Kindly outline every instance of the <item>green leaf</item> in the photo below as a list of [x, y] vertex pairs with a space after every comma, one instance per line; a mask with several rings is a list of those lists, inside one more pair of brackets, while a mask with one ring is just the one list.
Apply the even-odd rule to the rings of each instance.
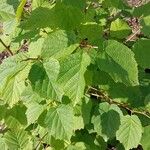
[[106, 149], [107, 149], [107, 144], [101, 136], [97, 136], [94, 142], [98, 147], [98, 149], [103, 149], [101, 150]]
[[126, 115], [128, 116], [123, 116], [121, 119], [121, 124], [118, 131], [117, 130], [116, 136], [117, 140], [119, 140], [124, 146], [126, 150], [133, 149], [131, 148], [136, 148], [138, 145], [141, 139], [142, 135], [142, 127], [141, 123], [139, 119], [136, 115], [131, 115], [133, 116]]
[[54, 26], [54, 20], [55, 20], [52, 14], [54, 13], [54, 12], [53, 8], [49, 9], [51, 8], [47, 8], [39, 7], [34, 10], [32, 12], [29, 18], [21, 23], [20, 27], [26, 30], [33, 30], [43, 28], [50, 27]]
[[150, 14], [150, 8], [149, 10], [150, 6], [150, 3], [146, 3], [148, 4], [142, 5], [141, 6], [134, 9], [133, 14], [134, 16], [139, 17], [146, 16]]
[[29, 137], [26, 131], [22, 130], [18, 130], [20, 131], [8, 131], [4, 136], [5, 141], [9, 149], [24, 149], [28, 146], [29, 142]]
[[0, 136], [0, 149], [3, 150], [8, 150], [8, 148], [3, 137], [2, 139]]
[[6, 124], [8, 128], [14, 129], [17, 130], [15, 129], [20, 130], [18, 129], [22, 128], [22, 126], [20, 122], [14, 117], [12, 116], [10, 116], [6, 118], [5, 121]]
[[35, 122], [39, 117], [44, 110], [44, 106], [34, 102], [35, 103], [31, 102], [33, 103], [28, 104], [26, 113], [28, 125], [33, 124], [31, 123], [35, 123]]
[[86, 2], [86, 0], [81, 0], [83, 1], [79, 0], [74, 1], [66, 0], [57, 0], [60, 1], [64, 4], [70, 6], [81, 9], [81, 10], [85, 8]]
[[82, 101], [81, 109], [82, 113], [83, 120], [85, 125], [88, 124], [89, 124], [91, 118], [92, 104], [92, 100], [87, 96], [85, 96]]
[[130, 103], [131, 105], [138, 106], [136, 105], [140, 106], [142, 103], [142, 99], [141, 101], [142, 95], [141, 91], [139, 87], [127, 86], [125, 84], [121, 83], [116, 83], [109, 75], [109, 74], [103, 71], [97, 70], [96, 70], [92, 72], [94, 73], [93, 77], [93, 81], [94, 85], [99, 87], [100, 89], [105, 91], [114, 101], [125, 103]]
[[3, 118], [4, 119], [6, 113], [6, 109], [7, 110], [5, 105], [0, 105], [0, 122]]
[[66, 96], [68, 96], [72, 101], [75, 104], [79, 102], [83, 96], [84, 92], [85, 85], [84, 74], [88, 65], [90, 64], [90, 59], [87, 53], [78, 52], [78, 53], [73, 54], [71, 55], [66, 59], [60, 62], [60, 71], [58, 79], [58, 81], [61, 85], [62, 86]]
[[69, 46], [72, 44], [74, 44], [75, 40], [75, 36], [72, 32], [68, 32], [63, 30], [58, 30], [49, 34], [48, 35], [43, 44], [42, 51], [42, 57], [46, 58], [51, 57], [55, 58], [59, 58], [65, 55], [66, 54], [62, 54], [67, 52], [68, 53], [67, 51], [69, 51], [70, 55], [76, 48], [76, 47], [72, 49], [71, 47], [69, 50]]
[[44, 38], [40, 38], [36, 41], [34, 41], [30, 43], [28, 48], [29, 50], [28, 49], [29, 52], [28, 53], [31, 58], [36, 58], [40, 56], [42, 51], [43, 44], [45, 39]]
[[88, 150], [90, 149], [86, 147], [88, 146], [83, 142], [78, 142], [74, 145], [69, 145], [66, 150], [80, 150], [78, 149], [83, 150]]
[[31, 82], [31, 86], [32, 84], [33, 91], [37, 92], [41, 97], [52, 100], [61, 101], [63, 94], [63, 92], [61, 88], [56, 82], [57, 76], [59, 72], [59, 62], [55, 59], [51, 58], [43, 63], [45, 64], [38, 63], [34, 64], [31, 69], [29, 75], [29, 79]]
[[149, 150], [150, 148], [150, 143], [149, 142], [150, 136], [149, 132], [150, 134], [150, 125], [145, 127], [144, 128], [144, 132], [142, 136], [141, 143], [142, 146], [144, 150]]
[[74, 29], [80, 25], [83, 19], [83, 14], [81, 10], [77, 8], [70, 5], [63, 5], [63, 3], [58, 3], [55, 8], [55, 22], [56, 26], [57, 26], [62, 29], [70, 30]]
[[66, 140], [70, 140], [71, 136], [72, 136], [74, 127], [73, 127], [74, 125], [73, 116], [74, 118], [73, 113], [73, 109], [68, 105], [60, 105], [56, 108], [50, 108], [46, 116], [45, 121], [46, 124], [48, 128], [49, 133], [56, 139]]
[[103, 3], [104, 7], [110, 8], [109, 7], [123, 9], [124, 7], [124, 5], [122, 0], [112, 0], [114, 1], [110, 0], [104, 0]]
[[16, 55], [7, 59], [1, 64], [0, 69], [0, 98], [7, 103], [11, 107], [19, 101], [20, 99], [21, 94], [25, 88], [25, 79], [27, 78], [30, 68], [30, 66], [28, 62], [23, 60], [27, 58], [27, 56], [23, 54], [18, 54], [20, 55]]
[[[32, 0], [32, 9], [38, 8], [39, 7], [44, 5], [42, 4], [45, 4], [46, 0]], [[49, 2], [46, 3], [47, 5], [48, 3]]]
[[120, 122], [120, 117], [119, 113], [113, 110], [111, 110], [107, 112], [102, 114], [101, 117], [102, 133], [107, 135], [107, 137], [111, 137], [109, 138], [115, 137], [116, 133], [116, 132], [119, 128]]
[[8, 127], [12, 129], [16, 129], [14, 130], [21, 128], [19, 127], [23, 127], [27, 125], [27, 119], [25, 114], [26, 110], [26, 107], [23, 105], [15, 105], [13, 108], [9, 109], [7, 109], [7, 112], [5, 116], [5, 122]]
[[0, 11], [0, 21], [1, 21], [3, 22], [8, 21], [15, 18], [15, 16], [14, 15], [4, 11]]
[[33, 90], [31, 85], [28, 85], [25, 89], [21, 95], [21, 100], [24, 104], [26, 106], [30, 105], [30, 103], [35, 103], [33, 102], [37, 103], [40, 103], [43, 99], [35, 92]]
[[82, 116], [75, 116], [74, 119], [74, 130], [79, 130], [84, 128], [83, 116], [82, 118]]
[[63, 150], [65, 146], [64, 145], [64, 141], [62, 140], [56, 139], [52, 136], [51, 135], [50, 133], [47, 133], [47, 129], [43, 127], [39, 126], [38, 125], [37, 133], [38, 133], [40, 138], [42, 138], [44, 135], [43, 142], [49, 144], [51, 148], [52, 149], [59, 150]]
[[48, 76], [51, 81], [56, 81], [59, 73], [60, 67], [59, 63], [56, 59], [51, 58], [47, 60], [46, 60], [43, 65]]
[[7, 13], [8, 12], [13, 15], [15, 15], [16, 10], [18, 5], [19, 5], [19, 1], [17, 0], [8, 0], [10, 1], [6, 0], [1, 0], [0, 3], [0, 10], [6, 12]]
[[150, 94], [148, 94], [145, 98], [144, 102], [146, 110], [148, 110], [150, 113]]
[[110, 35], [113, 37], [115, 37], [121, 39], [125, 38], [126, 37], [130, 34], [131, 30], [131, 29], [128, 24], [124, 21], [118, 18], [119, 19], [117, 19], [111, 23], [110, 31]]
[[135, 57], [139, 65], [144, 68], [149, 68], [150, 66], [150, 58], [149, 60], [150, 52], [149, 48], [150, 46], [150, 40], [146, 39], [141, 39], [135, 43], [133, 48], [134, 54], [135, 52]]
[[96, 109], [94, 114], [92, 118], [92, 122], [94, 126], [94, 130], [98, 133], [97, 134], [103, 137], [105, 141], [107, 141], [109, 137], [110, 138], [114, 137], [116, 132], [119, 127], [120, 121], [120, 117], [123, 115], [122, 112], [118, 106], [114, 105], [115, 104], [109, 105], [108, 103], [104, 102], [105, 103], [101, 103], [100, 102], [99, 107], [95, 107], [99, 109], [98, 110]]
[[141, 31], [145, 34], [143, 35], [150, 36], [150, 15], [143, 17], [141, 21], [142, 28]]
[[107, 72], [112, 78], [115, 82], [121, 82], [127, 85], [137, 85], [139, 84], [138, 77], [138, 71], [137, 64], [134, 58], [134, 54], [129, 48], [122, 44], [118, 42], [113, 40], [109, 40], [109, 41], [105, 43], [106, 45], [103, 51], [100, 52], [97, 62], [100, 70]]
[[95, 23], [96, 22], [92, 22], [88, 23], [81, 25], [79, 29], [79, 33], [81, 37], [81, 39], [85, 39], [87, 38], [89, 42], [93, 44], [98, 44], [96, 43], [100, 40], [102, 40], [102, 33], [103, 29], [100, 25]]

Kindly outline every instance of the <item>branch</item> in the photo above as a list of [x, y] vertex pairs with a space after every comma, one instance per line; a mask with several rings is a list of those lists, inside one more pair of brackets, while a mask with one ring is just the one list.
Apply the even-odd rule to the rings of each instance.
[[139, 114], [143, 115], [148, 118], [150, 119], [150, 115], [148, 111], [148, 115], [147, 112], [143, 112], [136, 110], [134, 110], [131, 108], [130, 107], [128, 104], [124, 103], [122, 103], [115, 101], [109, 97], [109, 96], [97, 89], [92, 87], [89, 87], [88, 92], [91, 96], [95, 96], [97, 99], [101, 99], [101, 101], [104, 101], [110, 103], [108, 104], [113, 104], [117, 105], [117, 106], [122, 108], [130, 112], [132, 113], [130, 114]]
[[140, 27], [137, 31], [130, 36], [129, 36], [125, 42], [127, 43], [128, 41], [132, 40], [132, 38], [138, 34], [140, 32], [141, 28]]
[[13, 56], [13, 54], [11, 50], [10, 51], [10, 46], [8, 46], [4, 43], [2, 39], [0, 37], [0, 42], [6, 49], [11, 56]]

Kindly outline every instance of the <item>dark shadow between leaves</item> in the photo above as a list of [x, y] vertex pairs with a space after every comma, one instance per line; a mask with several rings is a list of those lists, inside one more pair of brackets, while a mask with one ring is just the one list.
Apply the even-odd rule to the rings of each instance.
[[101, 118], [102, 122], [101, 121], [102, 129], [102, 133], [103, 133], [109, 137], [111, 138], [115, 137], [116, 133], [116, 132], [119, 128], [120, 124], [120, 117], [119, 113], [115, 112], [117, 111], [111, 110], [107, 112], [102, 114]]

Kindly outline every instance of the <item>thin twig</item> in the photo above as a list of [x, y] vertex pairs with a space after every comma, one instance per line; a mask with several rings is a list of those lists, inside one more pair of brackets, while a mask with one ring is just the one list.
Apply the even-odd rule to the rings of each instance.
[[128, 111], [132, 113], [130, 114], [139, 114], [143, 115], [148, 118], [150, 119], [150, 117], [146, 112], [142, 112], [140, 111], [134, 110], [131, 108], [130, 107], [128, 104], [124, 103], [122, 103], [115, 101], [111, 98], [99, 90], [93, 87], [89, 87], [88, 93], [92, 96], [98, 97], [96, 98], [98, 99], [99, 98], [103, 101], [108, 102], [110, 104], [116, 104], [117, 106], [127, 110]]
[[29, 60], [35, 61], [39, 61], [37, 60], [42, 61], [43, 59], [39, 57], [35, 58], [27, 58], [21, 61], [21, 62], [24, 61], [31, 61]]
[[128, 41], [132, 40], [132, 38], [138, 34], [140, 32], [141, 28], [139, 28], [136, 32], [131, 35], [125, 42], [127, 43]]
[[2, 39], [0, 37], [0, 42], [6, 49], [11, 56], [13, 55], [12, 51], [10, 50], [10, 46], [8, 46], [4, 43]]
[[36, 147], [35, 146], [35, 150], [37, 150], [42, 141], [46, 136], [48, 133], [47, 131], [43, 136], [44, 137], [41, 137]]
[[[141, 28], [140, 26], [139, 29], [128, 38], [125, 42], [126, 43], [131, 40], [132, 40], [132, 38], [138, 34], [140, 32]], [[139, 18], [139, 22], [143, 17], [143, 16], [142, 14]]]
[[85, 13], [86, 13], [92, 4], [92, 3], [91, 1], [85, 9]]

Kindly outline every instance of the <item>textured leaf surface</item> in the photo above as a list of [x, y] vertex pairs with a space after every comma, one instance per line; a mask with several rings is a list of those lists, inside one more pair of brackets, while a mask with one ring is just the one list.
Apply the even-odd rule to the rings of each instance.
[[0, 21], [4, 22], [9, 20], [14, 19], [15, 16], [14, 15], [4, 11], [0, 11]]
[[135, 57], [139, 65], [144, 68], [149, 68], [150, 66], [150, 57], [149, 59], [150, 53], [150, 48], [149, 50], [150, 44], [150, 40], [146, 39], [142, 39], [138, 41], [137, 41], [134, 46], [133, 48], [134, 54], [135, 52]]
[[87, 53], [77, 53], [70, 55], [68, 58], [60, 63], [60, 73], [58, 78], [58, 82], [60, 83], [64, 90], [65, 94], [66, 95], [72, 100], [74, 104], [75, 104], [80, 101], [83, 96], [85, 85], [84, 74], [88, 65], [89, 65], [90, 61], [90, 59]]
[[122, 117], [121, 121], [121, 125], [120, 125], [119, 129], [116, 134], [117, 140], [119, 140], [124, 146], [126, 150], [128, 150], [132, 148], [136, 148], [138, 145], [141, 139], [142, 135], [142, 126], [140, 121], [138, 117], [134, 115], [130, 116], [129, 115]]
[[13, 108], [9, 109], [7, 109], [7, 113], [5, 117], [6, 124], [8, 128], [15, 130], [18, 130], [16, 129], [21, 130], [19, 129], [27, 125], [26, 114], [25, 116], [26, 108], [24, 105], [20, 106], [21, 105], [15, 105]]
[[145, 127], [144, 128], [144, 132], [142, 136], [141, 143], [144, 150], [149, 150], [150, 149], [150, 145], [149, 141], [150, 137], [150, 125]]
[[[1, 99], [11, 106], [11, 107], [19, 101], [20, 99], [21, 94], [25, 88], [25, 80], [27, 77], [30, 69], [30, 65], [28, 65], [28, 62], [22, 61], [22, 60], [26, 59], [26, 55], [24, 55], [20, 54], [22, 55], [17, 55], [13, 57], [8, 60], [4, 61], [3, 63], [0, 67], [0, 95]], [[23, 63], [20, 63], [21, 62]]]
[[58, 61], [54, 59], [47, 60], [43, 65], [39, 63], [40, 64], [34, 64], [31, 69], [29, 74], [29, 78], [32, 84], [32, 87], [34, 91], [38, 93], [41, 97], [46, 98], [52, 100], [54, 100], [61, 101], [63, 93], [62, 89], [59, 86], [56, 82], [57, 76], [59, 72], [59, 63]]
[[55, 17], [56, 25], [63, 29], [69, 30], [74, 29], [79, 26], [82, 21], [83, 17], [82, 11], [79, 9], [75, 7], [73, 7], [70, 5], [64, 5], [61, 3], [57, 5], [56, 4], [55, 11]]
[[1, 0], [0, 3], [0, 10], [3, 11], [8, 12], [6, 13], [10, 12], [8, 13], [15, 15], [15, 11], [16, 11], [18, 4], [19, 6], [19, 1], [17, 0], [8, 0], [10, 1], [6, 0]]
[[13, 131], [8, 131], [4, 136], [6, 144], [7, 144], [9, 149], [25, 149], [26, 147], [29, 143], [29, 138], [26, 131], [22, 130], [18, 131], [15, 132]]
[[0, 149], [4, 150], [8, 150], [8, 148], [3, 137], [2, 139], [0, 136]]
[[54, 22], [54, 18], [51, 18], [54, 16], [52, 15], [54, 12], [52, 8], [50, 8], [52, 9], [48, 8], [39, 7], [37, 8], [36, 9], [32, 11], [31, 16], [21, 24], [21, 27], [26, 30], [30, 30], [44, 28], [53, 26]]
[[67, 32], [63, 30], [57, 30], [57, 31], [50, 33], [45, 40], [43, 44], [42, 53], [42, 57], [57, 57], [57, 58], [61, 57], [61, 54], [62, 56], [65, 50], [66, 49], [72, 44], [74, 43], [75, 39], [74, 34], [70, 32]]
[[59, 107], [55, 108], [50, 108], [46, 116], [45, 122], [49, 130], [49, 133], [57, 139], [63, 139], [70, 140], [71, 137], [73, 132], [74, 126], [73, 116], [73, 112], [72, 108], [68, 105], [60, 105]]
[[[149, 150], [150, 98], [150, 63], [149, 54], [150, 18], [150, 3], [145, 4], [147, 0], [52, 0], [0, 0], [0, 150], [86, 150], [98, 150], [115, 149], [119, 150], [140, 149]], [[142, 135], [142, 128], [145, 130]]]
[[137, 64], [134, 58], [134, 54], [129, 48], [122, 44], [116, 41], [110, 40], [106, 43], [106, 46], [103, 52], [100, 52], [97, 62], [100, 69], [106, 72], [113, 78], [115, 82], [121, 82], [127, 85], [137, 85], [139, 84], [138, 79], [138, 71]]
[[26, 113], [28, 124], [29, 125], [33, 123], [35, 123], [35, 122], [39, 117], [44, 110], [44, 106], [34, 102], [35, 103], [32, 103], [28, 104]]
[[88, 41], [89, 41], [93, 44], [97, 44], [98, 41], [102, 39], [102, 36], [101, 38], [103, 28], [98, 24], [94, 23], [87, 23], [89, 24], [84, 24], [80, 26], [79, 31], [81, 32], [79, 32], [82, 39], [86, 39], [87, 37]]

